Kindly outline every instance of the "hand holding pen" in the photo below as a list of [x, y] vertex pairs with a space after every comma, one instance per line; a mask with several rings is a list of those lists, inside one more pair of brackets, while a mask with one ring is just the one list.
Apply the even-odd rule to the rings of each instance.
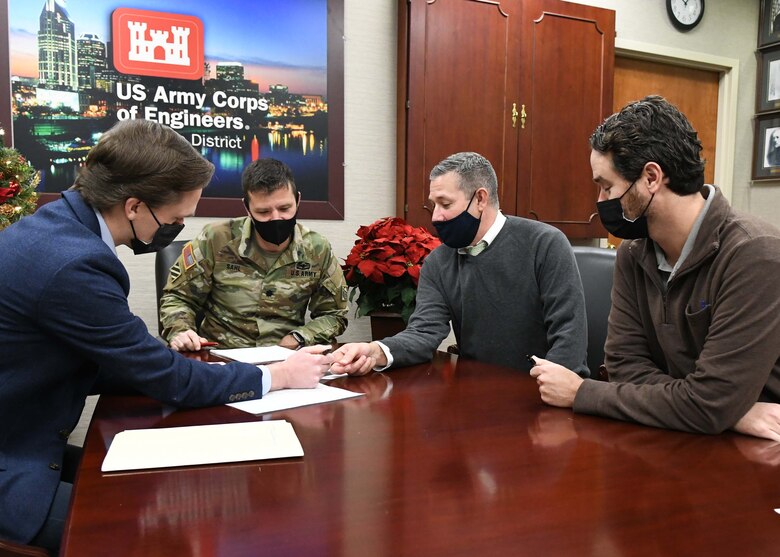
[[214, 342], [202, 337], [196, 332], [190, 329], [177, 334], [170, 342], [170, 348], [176, 351], [182, 352], [189, 351], [199, 351], [205, 348], [209, 349], [218, 346], [218, 342]]
[[550, 405], [560, 407], [572, 407], [577, 392], [583, 381], [578, 374], [560, 365], [537, 356], [526, 356], [531, 365], [530, 374], [537, 382], [542, 401]]

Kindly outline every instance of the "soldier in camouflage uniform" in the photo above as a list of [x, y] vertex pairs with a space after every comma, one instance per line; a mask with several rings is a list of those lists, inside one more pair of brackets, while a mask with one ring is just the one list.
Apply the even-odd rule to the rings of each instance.
[[[230, 348], [278, 344], [292, 349], [305, 344], [330, 343], [346, 329], [347, 300], [346, 285], [341, 268], [327, 239], [295, 222], [299, 198], [289, 167], [273, 159], [260, 159], [246, 168], [242, 177], [245, 204], [250, 215], [206, 226], [199, 236], [184, 246], [182, 254], [172, 267], [161, 301], [160, 312], [164, 338], [177, 350], [198, 350], [202, 341], [217, 341], [221, 347]], [[197, 314], [203, 314], [203, 320], [195, 333]], [[305, 324], [307, 306], [312, 319]]]

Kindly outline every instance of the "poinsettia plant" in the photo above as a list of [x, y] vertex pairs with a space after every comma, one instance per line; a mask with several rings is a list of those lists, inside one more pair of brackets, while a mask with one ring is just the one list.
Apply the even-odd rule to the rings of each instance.
[[398, 312], [407, 323], [415, 307], [415, 299], [421, 266], [426, 256], [441, 243], [439, 239], [431, 234], [424, 228], [411, 226], [399, 217], [385, 217], [367, 226], [361, 226], [357, 232], [358, 239], [345, 261], [343, 268], [347, 284], [352, 287], [350, 293], [351, 302], [357, 293], [357, 315], [367, 315], [376, 311]]
[[35, 211], [38, 196], [36, 188], [40, 180], [39, 175], [26, 160], [16, 149], [1, 147], [0, 152], [0, 231], [27, 215]]

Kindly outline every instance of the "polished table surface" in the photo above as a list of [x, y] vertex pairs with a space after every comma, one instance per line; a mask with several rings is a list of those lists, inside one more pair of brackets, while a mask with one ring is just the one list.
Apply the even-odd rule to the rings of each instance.
[[[288, 410], [258, 417], [227, 407], [175, 411], [144, 397], [101, 396], [87, 436], [61, 554], [68, 556], [244, 556], [267, 555], [337, 556], [564, 555], [779, 555], [780, 547], [780, 445], [728, 433], [718, 436], [689, 435], [576, 414], [541, 404], [534, 380], [523, 373], [438, 354], [432, 363], [359, 378], [341, 378], [330, 384], [367, 394], [357, 399]], [[305, 451], [303, 458], [123, 473], [102, 474], [99, 468], [115, 433], [126, 429], [236, 422], [271, 418], [291, 421]]]

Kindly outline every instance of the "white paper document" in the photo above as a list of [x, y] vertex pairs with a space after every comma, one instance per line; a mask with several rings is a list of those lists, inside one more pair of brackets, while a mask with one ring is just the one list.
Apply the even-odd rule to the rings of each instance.
[[101, 467], [103, 472], [170, 467], [294, 457], [303, 457], [303, 449], [291, 424], [283, 420], [151, 429], [126, 430], [116, 434]]
[[211, 353], [231, 360], [253, 364], [266, 364], [285, 360], [296, 351], [279, 346], [263, 346], [261, 347], [229, 349], [213, 349]]
[[310, 389], [287, 389], [269, 392], [261, 399], [251, 400], [227, 404], [237, 409], [254, 414], [263, 414], [303, 406], [322, 403], [363, 396], [363, 393], [357, 393], [344, 389], [318, 384], [316, 388]]

